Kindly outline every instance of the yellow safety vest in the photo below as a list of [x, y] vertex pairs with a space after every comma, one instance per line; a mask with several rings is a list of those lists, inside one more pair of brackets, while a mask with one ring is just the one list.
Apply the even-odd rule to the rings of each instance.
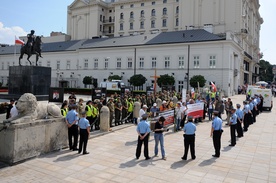
[[127, 102], [128, 104], [128, 112], [133, 112], [133, 103], [131, 102]]
[[[98, 114], [98, 109], [96, 107], [92, 106], [92, 111], [91, 112], [92, 112], [92, 116], [94, 118], [97, 117]], [[93, 112], [92, 111], [93, 111]]]
[[211, 98], [215, 98], [216, 92], [211, 92]]
[[91, 117], [92, 115], [92, 111], [91, 106], [87, 105], [87, 107], [88, 111], [86, 111], [86, 115], [87, 117]]
[[67, 113], [66, 109], [61, 109], [61, 113], [65, 118], [67, 114]]

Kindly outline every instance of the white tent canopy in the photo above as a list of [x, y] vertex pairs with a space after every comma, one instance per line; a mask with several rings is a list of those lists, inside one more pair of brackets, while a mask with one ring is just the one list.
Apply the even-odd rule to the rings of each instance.
[[264, 81], [259, 81], [254, 84], [258, 85], [268, 85], [268, 83]]

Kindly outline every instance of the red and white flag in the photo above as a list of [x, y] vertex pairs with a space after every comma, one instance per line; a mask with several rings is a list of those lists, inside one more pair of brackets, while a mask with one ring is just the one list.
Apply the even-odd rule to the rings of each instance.
[[15, 44], [20, 44], [21, 45], [25, 44], [24, 41], [21, 40], [15, 36]]
[[212, 88], [214, 92], [217, 92], [217, 89], [215, 84], [211, 81]]

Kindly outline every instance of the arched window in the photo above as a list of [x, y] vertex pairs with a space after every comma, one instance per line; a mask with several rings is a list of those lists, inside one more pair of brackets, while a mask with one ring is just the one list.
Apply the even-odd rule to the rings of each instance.
[[122, 12], [120, 15], [120, 19], [124, 19], [124, 14]]
[[155, 16], [156, 14], [156, 13], [155, 9], [152, 9], [151, 16]]
[[141, 15], [139, 16], [144, 17], [144, 10], [141, 10]]
[[167, 15], [167, 8], [163, 8], [163, 15]]
[[134, 13], [132, 12], [130, 12], [130, 18], [134, 18]]
[[176, 8], [176, 12], [178, 15], [179, 11], [179, 6], [177, 6]]

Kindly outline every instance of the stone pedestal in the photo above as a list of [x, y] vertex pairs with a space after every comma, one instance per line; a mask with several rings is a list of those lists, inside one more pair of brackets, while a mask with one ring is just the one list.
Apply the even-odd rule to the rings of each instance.
[[110, 122], [109, 124], [110, 118], [110, 112], [108, 107], [107, 106], [103, 106], [101, 109], [100, 118], [101, 122], [100, 120], [100, 130], [104, 132], [108, 132], [110, 128]]
[[9, 80], [8, 84], [9, 88], [9, 94], [12, 95], [21, 95], [25, 93], [31, 93], [35, 95], [47, 95], [49, 94], [49, 90], [51, 83], [51, 68], [49, 67], [33, 66], [10, 66], [9, 69]]
[[139, 115], [139, 112], [141, 108], [141, 104], [138, 102], [134, 102], [133, 115], [134, 119], [135, 118], [141, 117]]
[[[12, 165], [12, 164], [26, 160], [39, 155], [57, 150], [68, 147], [68, 130], [63, 118], [55, 118], [53, 119], [49, 119], [37, 120], [33, 122], [29, 122], [11, 124], [6, 130], [1, 131], [0, 136], [0, 161], [7, 163]], [[3, 125], [1, 122], [0, 129], [2, 129]]]

